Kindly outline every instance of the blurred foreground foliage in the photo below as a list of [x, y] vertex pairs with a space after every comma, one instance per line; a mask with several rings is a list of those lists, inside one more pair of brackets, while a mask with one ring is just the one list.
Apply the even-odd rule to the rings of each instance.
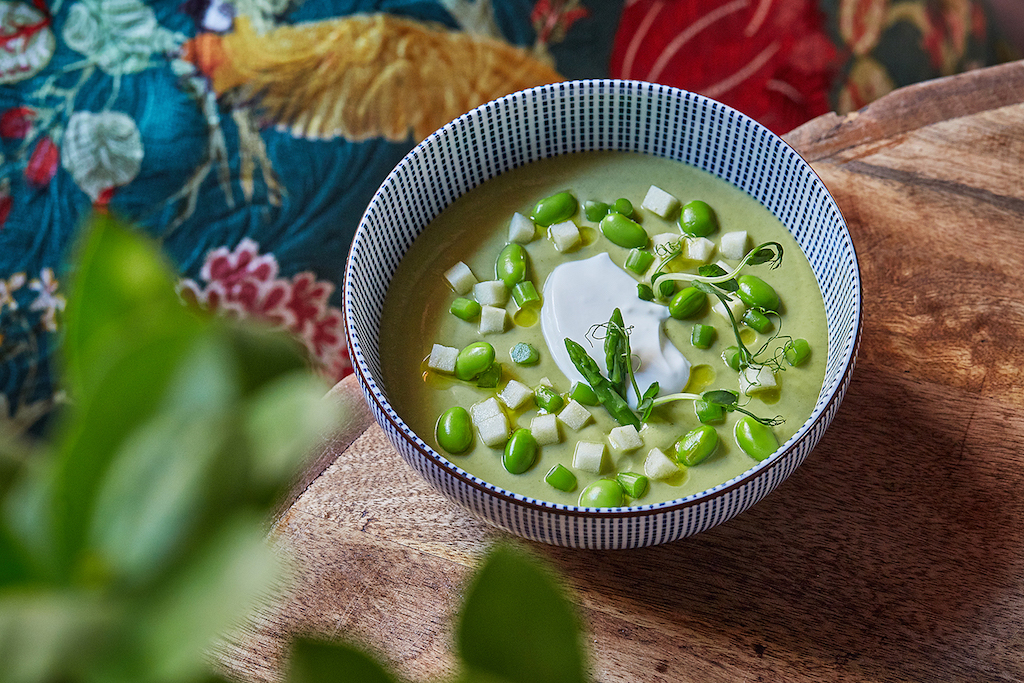
[[[27, 444], [0, 436], [0, 681], [15, 683], [207, 683], [222, 680], [210, 656], [211, 647], [281, 585], [288, 568], [266, 539], [271, 514], [304, 459], [341, 416], [291, 340], [203, 315], [183, 307], [175, 294], [172, 274], [156, 246], [108, 217], [96, 217], [81, 244], [65, 321], [64, 376], [70, 402], [46, 444]], [[578, 625], [571, 606], [544, 569], [512, 550], [492, 552], [470, 586], [457, 634], [460, 683], [581, 683], [585, 678]], [[293, 644], [287, 680], [297, 683], [340, 681], [385, 682], [395, 680], [381, 664], [355, 647], [301, 639]]]

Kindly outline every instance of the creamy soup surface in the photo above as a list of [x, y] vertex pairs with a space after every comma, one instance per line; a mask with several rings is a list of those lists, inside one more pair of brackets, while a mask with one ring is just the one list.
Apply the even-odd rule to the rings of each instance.
[[[558, 265], [606, 254], [634, 282], [629, 295], [636, 299], [636, 284], [645, 278], [623, 268], [630, 249], [614, 245], [584, 213], [584, 201], [631, 200], [637, 220], [651, 237], [668, 233], [681, 237], [677, 211], [666, 220], [640, 206], [652, 184], [685, 203], [698, 198], [714, 208], [720, 228], [706, 237], [717, 245], [708, 262], [734, 266], [740, 261], [723, 258], [717, 247], [724, 233], [747, 230], [747, 249], [766, 242], [778, 242], [785, 248], [781, 267], [747, 266], [740, 272], [758, 276], [774, 288], [782, 302], [775, 329], [762, 335], [741, 323], [741, 337], [752, 352], [770, 340], [772, 350], [791, 338], [806, 339], [811, 349], [809, 360], [793, 368], [783, 360], [775, 373], [778, 389], [740, 398], [740, 405], [761, 418], [783, 417], [784, 422], [772, 428], [780, 445], [793, 435], [810, 415], [822, 385], [827, 353], [826, 319], [822, 299], [814, 275], [800, 248], [781, 223], [749, 195], [703, 171], [674, 161], [638, 154], [615, 152], [587, 152], [538, 161], [494, 178], [459, 199], [439, 215], [418, 238], [400, 264], [390, 288], [382, 316], [381, 351], [386, 395], [399, 415], [425, 441], [465, 471], [512, 492], [550, 502], [576, 505], [581, 491], [595, 480], [613, 478], [620, 472], [642, 473], [651, 448], [659, 448], [672, 459], [674, 442], [700, 424], [692, 401], [682, 400], [657, 408], [640, 431], [644, 446], [621, 453], [609, 445], [608, 433], [619, 424], [602, 405], [587, 407], [592, 417], [579, 432], [559, 424], [560, 443], [539, 446], [534, 464], [523, 474], [511, 474], [502, 466], [502, 447], [489, 447], [476, 435], [465, 454], [447, 454], [434, 437], [438, 417], [452, 406], [470, 407], [497, 394], [511, 378], [533, 388], [545, 383], [566, 396], [575, 380], [559, 369], [543, 335], [540, 314], [520, 313], [513, 323], [513, 304], [503, 333], [480, 334], [478, 322], [459, 319], [448, 310], [457, 296], [443, 275], [459, 261], [469, 266], [478, 281], [495, 280], [495, 259], [508, 241], [510, 220], [515, 212], [528, 216], [537, 201], [565, 190], [576, 196], [581, 207], [571, 219], [580, 228], [581, 244], [568, 252], [559, 252], [543, 227], [536, 227], [536, 238], [523, 245], [529, 258], [529, 278], [543, 294], [548, 277]], [[667, 319], [662, 327], [667, 339], [690, 363], [685, 387], [662, 387], [661, 395], [683, 391], [697, 393], [714, 389], [740, 390], [738, 374], [722, 358], [723, 350], [736, 343], [731, 323], [711, 309], [711, 299], [695, 319]], [[626, 505], [646, 505], [685, 497], [726, 482], [758, 464], [735, 443], [733, 426], [743, 414], [729, 411], [724, 422], [714, 425], [720, 441], [716, 452], [701, 463], [662, 479], [650, 478], [648, 490], [638, 499], [626, 498]], [[478, 340], [493, 344], [503, 375], [495, 388], [483, 388], [426, 367], [434, 343], [461, 349]], [[573, 451], [579, 440], [605, 444], [605, 465], [600, 474], [573, 468]], [[512, 430], [529, 426], [541, 410], [531, 401], [515, 411], [502, 406]], [[571, 491], [558, 490], [545, 481], [545, 475], [559, 462], [575, 475], [578, 485]], [[540, 361], [529, 367], [515, 364], [509, 352], [519, 342], [527, 342], [539, 351]], [[695, 323], [715, 326], [715, 340], [707, 350], [692, 346], [691, 333]], [[601, 338], [573, 339], [601, 359]], [[579, 296], [580, 312], [602, 295], [597, 291]], [[679, 259], [673, 268], [695, 270], [700, 263]], [[590, 322], [596, 326], [608, 320], [599, 316]]]

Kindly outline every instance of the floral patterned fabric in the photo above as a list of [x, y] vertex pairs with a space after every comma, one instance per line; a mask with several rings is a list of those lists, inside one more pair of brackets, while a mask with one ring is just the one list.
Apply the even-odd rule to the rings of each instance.
[[159, 240], [180, 275], [178, 291], [183, 301], [230, 316], [257, 319], [290, 332], [305, 344], [318, 371], [335, 380], [351, 371], [343, 339], [339, 286], [348, 244], [365, 205], [388, 172], [418, 140], [451, 118], [491, 98], [520, 88], [566, 78], [614, 76], [658, 81], [707, 94], [746, 112], [780, 133], [831, 109], [850, 111], [901, 85], [994, 62], [992, 22], [978, 0], [198, 0], [0, 0], [0, 427], [24, 432], [62, 400], [51, 356], [60, 344], [70, 255], [81, 220], [97, 208], [123, 216]]

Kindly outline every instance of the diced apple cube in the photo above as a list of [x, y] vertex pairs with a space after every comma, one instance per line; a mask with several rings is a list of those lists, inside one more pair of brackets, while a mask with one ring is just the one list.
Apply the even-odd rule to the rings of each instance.
[[558, 413], [558, 417], [566, 426], [575, 431], [579, 430], [589, 422], [592, 416], [588, 409], [578, 402], [574, 400], [570, 400], [568, 404]]
[[[728, 308], [732, 313], [734, 318], [738, 323], [746, 310], [746, 305], [736, 296], [725, 294], [728, 303]], [[712, 310], [728, 321], [729, 318], [725, 304], [716, 297]]]
[[703, 262], [707, 262], [714, 253], [716, 246], [714, 242], [704, 237], [696, 237], [687, 239], [687, 259]]
[[579, 441], [576, 445], [574, 452], [572, 464], [576, 469], [600, 475], [604, 468], [605, 454], [605, 447], [603, 443], [590, 442], [586, 441]]
[[479, 332], [484, 335], [504, 332], [506, 327], [507, 311], [503, 308], [499, 308], [489, 305], [483, 305], [481, 311], [479, 325]]
[[651, 185], [640, 207], [648, 210], [662, 218], [669, 218], [669, 216], [679, 209], [679, 200], [669, 193], [656, 186]]
[[624, 425], [614, 428], [609, 432], [608, 437], [609, 443], [614, 450], [621, 452], [631, 451], [640, 448], [643, 444], [643, 440], [634, 426], [630, 425]]
[[536, 229], [535, 225], [531, 220], [520, 213], [514, 213], [509, 226], [509, 242], [513, 242], [523, 244], [531, 242], [536, 237]]
[[659, 448], [652, 448], [649, 452], [644, 464], [644, 472], [649, 478], [662, 480], [666, 479], [678, 473], [679, 469], [678, 465], [674, 462]]
[[508, 440], [509, 436], [509, 423], [503, 412], [501, 414], [488, 418], [476, 424], [477, 429], [481, 439], [486, 445], [492, 448], [496, 448], [503, 447]]
[[525, 404], [525, 402], [533, 396], [533, 391], [530, 387], [512, 378], [498, 394], [497, 397], [510, 409], [514, 410]]
[[723, 257], [734, 260], [742, 259], [746, 255], [748, 236], [747, 231], [733, 231], [721, 235], [719, 250]]
[[468, 266], [464, 262], [460, 261], [445, 272], [445, 277], [452, 289], [459, 294], [465, 294], [471, 291], [478, 281]]
[[557, 419], [555, 414], [545, 414], [534, 417], [530, 424], [530, 431], [539, 445], [545, 445], [559, 443], [561, 440]]
[[470, 409], [471, 417], [475, 425], [478, 424], [489, 418], [504, 414], [496, 398], [491, 397], [472, 405]]
[[459, 349], [438, 344], [434, 344], [427, 362], [428, 368], [433, 370], [450, 374], [454, 373], [456, 360], [459, 352]]
[[777, 384], [776, 378], [770, 368], [766, 366], [751, 366], [744, 369], [739, 376], [739, 385], [742, 394], [748, 396], [775, 388]]
[[477, 283], [473, 287], [474, 298], [482, 305], [503, 306], [507, 303], [509, 295], [508, 289], [501, 280], [492, 280]]
[[569, 220], [551, 225], [548, 229], [550, 238], [558, 252], [565, 252], [571, 250], [581, 241], [579, 229], [573, 221]]

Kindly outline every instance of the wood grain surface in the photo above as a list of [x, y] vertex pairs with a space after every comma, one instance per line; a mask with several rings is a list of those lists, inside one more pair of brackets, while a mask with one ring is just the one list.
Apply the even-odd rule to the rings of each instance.
[[[787, 139], [815, 168], [838, 201], [854, 238], [864, 282], [864, 329], [860, 356], [849, 392], [832, 426], [805, 464], [768, 498], [728, 523], [674, 544], [624, 553], [575, 551], [512, 540], [554, 567], [581, 612], [594, 682], [636, 681], [1024, 681], [1024, 386], [1020, 358], [1024, 348], [1024, 63], [1015, 63], [900, 90], [850, 116], [824, 116], [788, 134]], [[351, 377], [333, 391], [350, 415], [345, 430], [315, 455], [307, 486], [279, 520], [275, 537], [296, 566], [294, 583], [217, 655], [228, 673], [244, 680], [279, 681], [289, 636], [303, 632], [361, 642], [411, 681], [428, 681], [453, 672], [452, 629], [465, 581], [489, 546], [511, 540], [436, 494], [399, 459], [370, 417]]]

